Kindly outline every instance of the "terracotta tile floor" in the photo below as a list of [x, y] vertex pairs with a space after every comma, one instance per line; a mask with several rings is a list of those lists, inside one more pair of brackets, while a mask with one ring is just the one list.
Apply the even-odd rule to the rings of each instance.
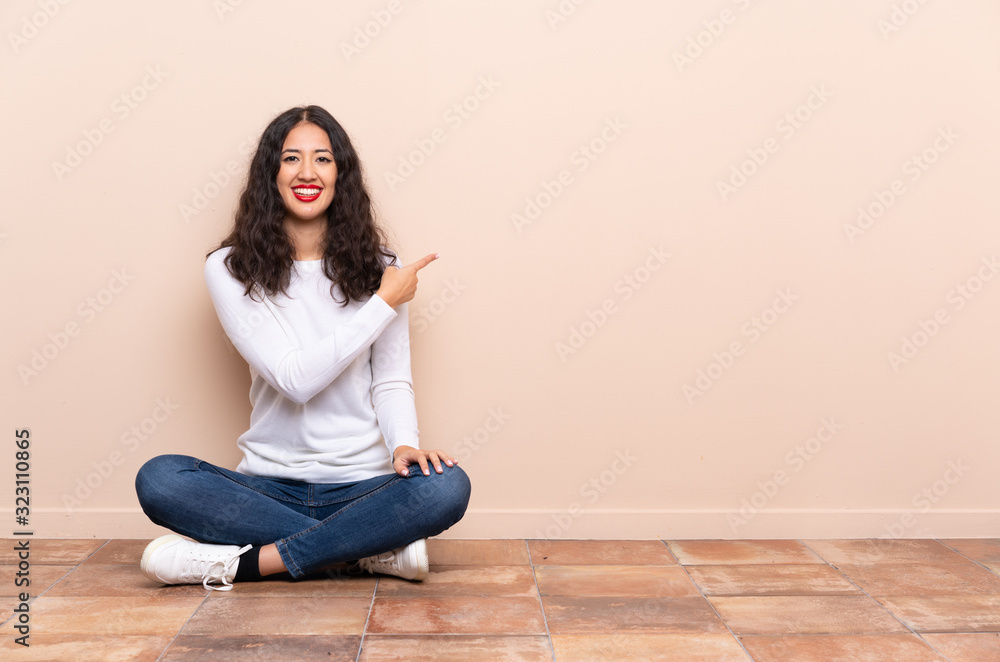
[[547, 540], [430, 540], [432, 574], [422, 583], [387, 577], [331, 577], [295, 582], [276, 581], [237, 585], [232, 592], [207, 592], [200, 586], [157, 586], [140, 574], [137, 564], [147, 540], [37, 540], [30, 545], [30, 648], [15, 645], [16, 557], [10, 540], [0, 551], [0, 659], [7, 660], [318, 660], [559, 660], [688, 660], [899, 661], [1000, 661], [1000, 539], [944, 540], [551, 541]]

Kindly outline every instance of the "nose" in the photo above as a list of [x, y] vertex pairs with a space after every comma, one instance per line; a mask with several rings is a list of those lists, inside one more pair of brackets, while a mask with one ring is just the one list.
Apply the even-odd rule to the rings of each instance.
[[298, 175], [298, 178], [305, 181], [312, 181], [316, 176], [314, 165], [307, 159], [302, 160]]

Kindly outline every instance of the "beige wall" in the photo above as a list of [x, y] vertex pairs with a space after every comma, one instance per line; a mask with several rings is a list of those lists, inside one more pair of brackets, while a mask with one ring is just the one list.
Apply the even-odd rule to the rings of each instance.
[[452, 450], [472, 477], [475, 491], [468, 515], [447, 536], [593, 538], [995, 536], [1000, 518], [996, 400], [1000, 388], [997, 160], [1000, 5], [990, 0], [700, 1], [611, 0], [280, 2], [207, 0], [160, 3], [11, 0], [2, 4], [5, 175], [0, 264], [4, 287], [3, 343], [4, 519], [12, 521], [15, 429], [31, 429], [31, 528], [40, 536], [144, 537], [157, 531], [139, 511], [132, 482], [138, 466], [157, 453], [188, 453], [232, 467], [239, 460], [235, 440], [248, 423], [247, 368], [223, 337], [202, 279], [203, 257], [227, 231], [249, 148], [276, 111], [307, 102], [326, 106], [349, 130], [366, 164], [374, 197], [404, 260], [438, 250], [443, 258], [425, 270], [410, 314], [421, 443]]

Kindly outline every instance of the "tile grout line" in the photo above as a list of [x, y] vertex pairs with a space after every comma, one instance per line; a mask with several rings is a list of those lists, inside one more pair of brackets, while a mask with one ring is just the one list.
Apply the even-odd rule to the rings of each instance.
[[1000, 574], [994, 571], [987, 567], [982, 563], [973, 559], [959, 550], [955, 549], [944, 543], [938, 539], [933, 539], [937, 542], [943, 546], [947, 549], [954, 552], [959, 555], [994, 575]]
[[356, 658], [356, 662], [360, 661], [367, 630], [374, 607], [374, 602], [381, 579], [376, 574], [375, 579], [376, 580], [374, 590], [373, 588], [369, 609], [360, 639]]
[[157, 658], [157, 662], [162, 659], [169, 649], [180, 635], [182, 630], [186, 627], [195, 615], [205, 604], [210, 598], [212, 594], [212, 590], [207, 590], [206, 594], [199, 605], [194, 609], [177, 630], [163, 649]]
[[890, 616], [926, 645], [933, 651], [949, 662], [951, 662], [951, 658], [940, 652], [937, 648], [927, 641], [917, 632], [908, 626], [905, 622], [890, 611], [876, 598], [872, 596], [849, 577], [836, 566], [823, 557], [819, 552], [811, 547], [803, 540], [799, 539], [797, 541], [819, 557], [827, 566], [832, 568], [853, 585], [867, 597], [872, 600]]
[[[999, 574], [965, 554], [957, 550], [946, 544], [939, 539], [934, 538], [934, 541], [953, 552], [958, 554], [964, 558], [975, 564], [994, 575]], [[936, 651], [938, 650], [935, 647], [924, 639], [919, 633], [918, 636]], [[946, 656], [942, 654], [946, 659], [951, 659]], [[955, 634], [961, 634], [960, 632]]]
[[541, 599], [541, 592], [537, 580], [537, 576], [535, 572], [535, 567], [531, 555], [528, 539], [523, 539], [526, 552], [528, 556], [528, 561], [536, 591], [536, 595], [541, 613], [543, 618], [543, 623], [545, 627], [545, 633], [551, 655], [553, 662], [556, 662], [556, 657], [550, 631], [547, 621], [547, 616], [544, 609], [544, 604]]
[[[173, 644], [180, 635], [181, 631], [185, 628], [194, 616], [205, 604], [212, 594], [212, 590], [206, 590], [206, 594], [199, 605], [196, 607], [180, 626], [160, 653], [156, 658], [157, 662], [163, 658], [167, 651]], [[113, 540], [109, 540], [85, 559], [84, 562]], [[127, 566], [131, 566], [134, 564], [120, 564]]]
[[[54, 582], [40, 593], [30, 598], [28, 603], [29, 607], [34, 604], [36, 600], [42, 597], [46, 593], [65, 579], [70, 574], [75, 571], [84, 563], [101, 549], [110, 543], [112, 539], [105, 539], [103, 543], [96, 549], [85, 557], [85, 558], [74, 565]], [[7, 625], [16, 615], [16, 611], [11, 617], [0, 623], [0, 627]], [[35, 564], [38, 565], [60, 565], [58, 564]], [[13, 563], [14, 568], [19, 567], [17, 563]], [[30, 586], [30, 574], [29, 576], [29, 588]], [[59, 540], [57, 539], [47, 539], [50, 540]]]
[[[941, 659], [950, 662], [951, 658], [943, 653], [935, 646], [924, 638], [921, 633], [908, 625], [901, 617], [896, 615], [882, 603], [839, 568], [826, 559], [823, 555], [803, 540], [797, 539], [797, 543], [816, 556], [822, 564], [834, 570], [863, 596], [875, 602], [894, 621], [900, 624], [904, 629], [904, 633], [876, 632], [861, 632], [856, 634], [862, 635], [887, 636], [908, 633], [918, 639]], [[726, 621], [721, 615], [700, 586], [689, 573], [689, 569], [683, 564], [669, 546], [669, 541], [661, 538], [659, 542], [666, 547], [668, 554], [681, 569], [696, 588], [701, 596], [709, 605], [720, 620], [751, 662], [755, 660]], [[544, 634], [548, 642], [551, 658], [553, 662], [557, 660], [552, 635], [548, 624], [537, 576], [537, 568], [533, 561], [529, 539], [521, 539], [528, 556], [528, 564], [531, 571], [536, 591], [536, 599], [542, 612], [544, 628]], [[60, 575], [55, 581], [32, 599], [32, 603], [65, 581], [69, 575], [79, 570], [98, 553], [116, 539], [105, 539], [99, 547], [88, 553], [78, 562], [72, 565], [68, 565], [68, 570]], [[176, 641], [200, 609], [205, 607], [207, 600], [212, 599], [214, 592], [208, 591], [200, 602], [192, 611], [169, 640], [155, 659], [159, 661], [167, 657], [168, 650]], [[357, 649], [356, 662], [361, 661], [363, 654], [363, 647], [374, 608], [374, 601], [377, 596], [377, 590], [381, 583], [380, 578], [376, 577], [376, 582], [371, 594], [370, 604]], [[992, 575], [996, 573], [963, 553], [949, 546], [940, 540], [933, 540], [951, 553], [957, 554], [961, 559], [965, 559], [984, 569]], [[832, 632], [820, 633], [798, 632], [792, 632], [785, 635], [802, 637], [839, 634]], [[913, 567], [919, 567], [934, 563], [930, 561], [918, 561], [913, 563]], [[131, 563], [103, 563], [99, 565], [126, 566], [131, 566]], [[876, 562], [869, 562], [868, 567], [876, 567], [883, 564]], [[897, 594], [893, 592], [883, 598], [890, 599]], [[925, 632], [932, 634], [936, 631], [932, 629]], [[905, 589], [907, 585], [903, 584], [899, 588]], [[851, 565], [850, 560], [842, 565]], [[441, 636], [450, 636], [445, 633], [440, 633]], [[965, 562], [958, 560], [955, 565]], [[4, 624], [8, 623], [11, 619], [7, 619]], [[882, 559], [881, 553], [877, 558]], [[693, 562], [692, 566], [699, 565]], [[905, 592], [898, 595], [906, 595]], [[963, 633], [960, 629], [957, 633]]]
[[699, 592], [702, 597], [711, 608], [730, 634], [747, 656], [748, 660], [754, 661], [753, 657], [746, 648], [741, 640], [737, 637], [728, 624], [705, 594], [700, 585], [693, 579], [685, 566], [680, 561], [669, 547], [666, 540], [662, 539], [660, 541], [677, 564], [685, 573], [688, 578]]

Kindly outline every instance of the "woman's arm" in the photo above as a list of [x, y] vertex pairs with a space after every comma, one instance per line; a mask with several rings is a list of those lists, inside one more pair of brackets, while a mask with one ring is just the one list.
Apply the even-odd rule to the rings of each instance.
[[[417, 465], [423, 474], [429, 475], [431, 465], [437, 473], [443, 473], [442, 462], [450, 467], [457, 463], [453, 457], [440, 450], [424, 450], [419, 448], [417, 423], [411, 372], [408, 306], [405, 302], [396, 308], [399, 314], [372, 345], [372, 396], [378, 422], [393, 461], [393, 469], [402, 476], [408, 476], [412, 465]], [[410, 278], [405, 272], [415, 266], [419, 269], [437, 256], [429, 255], [413, 264], [398, 270], [386, 270], [390, 277], [399, 275], [401, 280]], [[416, 283], [414, 278], [409, 293], [405, 295], [408, 301], [413, 295]], [[390, 285], [384, 276], [383, 287]]]
[[372, 375], [372, 401], [381, 431], [391, 454], [400, 446], [419, 448], [417, 420], [414, 393], [412, 385], [408, 316], [408, 304], [403, 303], [396, 310], [398, 315], [388, 325], [372, 345], [371, 365]]
[[264, 302], [256, 301], [245, 295], [245, 287], [230, 274], [223, 261], [225, 251], [216, 251], [206, 260], [205, 277], [212, 300], [223, 328], [243, 358], [273, 387], [285, 397], [299, 404], [305, 403], [327, 386], [398, 317], [397, 312], [378, 296], [374, 296], [347, 320], [310, 347], [298, 348]]
[[450, 467], [458, 462], [452, 456], [440, 450], [424, 450], [419, 448], [417, 423], [410, 365], [410, 349], [408, 329], [407, 304], [398, 307], [399, 315], [373, 344], [372, 359], [372, 371], [373, 375], [372, 392], [377, 419], [393, 461], [393, 469], [402, 476], [409, 475], [411, 465], [417, 464], [423, 474], [429, 475], [431, 465], [437, 473], [443, 473], [442, 462]]

